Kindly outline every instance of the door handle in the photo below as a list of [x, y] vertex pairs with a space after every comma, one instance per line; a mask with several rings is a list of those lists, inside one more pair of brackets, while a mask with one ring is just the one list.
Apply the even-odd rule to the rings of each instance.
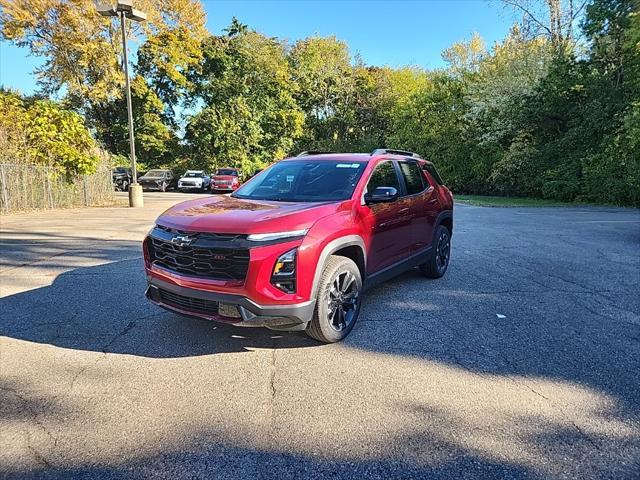
[[399, 214], [404, 214], [408, 212], [409, 210], [409, 208], [403, 208], [398, 211]]

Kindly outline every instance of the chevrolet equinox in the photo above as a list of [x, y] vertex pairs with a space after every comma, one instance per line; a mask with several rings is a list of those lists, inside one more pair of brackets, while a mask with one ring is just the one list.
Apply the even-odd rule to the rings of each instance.
[[359, 315], [365, 289], [417, 266], [426, 277], [438, 278], [445, 274], [449, 263], [453, 222], [453, 198], [432, 164], [414, 153], [399, 150], [379, 149], [369, 154], [348, 154], [308, 152], [278, 162], [255, 176], [229, 196], [199, 198], [175, 205], [161, 215], [143, 243], [145, 269], [148, 283], [146, 295], [154, 304], [182, 314], [242, 326], [261, 326], [276, 330], [303, 331], [321, 342], [338, 342], [351, 331]]

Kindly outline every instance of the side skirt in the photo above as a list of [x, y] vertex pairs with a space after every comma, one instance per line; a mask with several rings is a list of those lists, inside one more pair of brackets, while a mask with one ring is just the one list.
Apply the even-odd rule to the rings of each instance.
[[407, 258], [385, 268], [367, 277], [364, 283], [364, 291], [368, 290], [382, 283], [411, 269], [428, 261], [430, 258], [432, 247], [430, 246], [419, 252], [414, 254]]

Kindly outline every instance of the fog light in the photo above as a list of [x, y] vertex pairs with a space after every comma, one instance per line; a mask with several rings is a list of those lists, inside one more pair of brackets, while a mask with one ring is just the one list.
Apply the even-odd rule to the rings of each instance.
[[220, 316], [228, 317], [233, 318], [239, 318], [241, 317], [240, 313], [238, 309], [235, 305], [230, 304], [220, 303], [219, 306], [218, 312]]
[[296, 266], [297, 248], [294, 248], [278, 257], [272, 272], [271, 283], [280, 290], [286, 293], [295, 293], [296, 289]]

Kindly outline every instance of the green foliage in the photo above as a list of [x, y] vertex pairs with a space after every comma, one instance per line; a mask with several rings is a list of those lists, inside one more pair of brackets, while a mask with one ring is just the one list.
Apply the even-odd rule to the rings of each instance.
[[209, 38], [203, 45], [203, 60], [191, 76], [197, 84], [193, 96], [203, 104], [203, 108], [188, 121], [185, 138], [193, 165], [211, 170], [223, 166], [232, 166], [240, 169], [245, 174], [249, 174], [276, 159], [283, 158], [291, 149], [295, 140], [301, 135], [304, 116], [294, 97], [295, 87], [284, 44], [276, 40], [242, 28], [241, 24], [231, 25], [226, 36]]
[[[138, 75], [131, 80], [132, 103], [134, 116], [136, 157], [140, 161], [152, 167], [158, 167], [171, 162], [178, 149], [178, 139], [165, 114], [164, 104], [143, 78]], [[90, 115], [94, 124], [96, 135], [111, 152], [128, 157], [130, 152], [127, 114], [125, 101], [121, 99], [115, 99], [111, 101], [95, 105], [91, 108]]]
[[[97, 13], [95, 0], [0, 0], [0, 39], [9, 41], [28, 49], [32, 55], [46, 57], [46, 62], [38, 71], [38, 82], [48, 94], [65, 89], [78, 105], [84, 107], [95, 102], [101, 102], [122, 96], [124, 77], [121, 67], [122, 47], [119, 21], [101, 16]], [[128, 36], [134, 39], [147, 38], [158, 50], [153, 56], [158, 66], [151, 70], [178, 78], [176, 70], [185, 63], [184, 58], [194, 54], [193, 47], [175, 39], [186, 31], [189, 45], [194, 38], [198, 42], [205, 34], [205, 16], [200, 2], [196, 0], [135, 0], [135, 7], [147, 13], [147, 21], [128, 23]], [[104, 4], [116, 4], [107, 0]], [[155, 43], [153, 38], [162, 40]]]
[[11, 163], [33, 163], [47, 165], [68, 176], [94, 173], [98, 163], [95, 143], [85, 126], [82, 117], [75, 112], [63, 109], [59, 104], [45, 100], [25, 100], [12, 92], [0, 91], [0, 106], [3, 114], [0, 118], [0, 144], [3, 148], [2, 160]]
[[593, 0], [589, 5], [583, 27], [589, 50], [579, 54], [580, 46], [566, 42], [561, 49], [549, 39], [527, 36], [517, 27], [489, 52], [483, 52], [481, 41], [477, 38], [454, 45], [442, 55], [451, 65], [443, 72], [430, 75], [428, 84], [422, 87], [395, 113], [392, 131], [388, 138], [394, 146], [415, 149], [436, 162], [449, 183], [456, 191], [479, 194], [522, 195], [569, 201], [599, 202], [637, 206], [640, 202], [640, 128], [640, 32], [637, 3], [627, 0]]
[[[505, 39], [488, 50], [478, 34], [443, 51], [447, 67], [433, 72], [413, 67], [371, 67], [352, 55], [347, 44], [333, 37], [310, 37], [291, 44], [256, 33], [235, 18], [221, 36], [206, 35], [201, 5], [195, 0], [141, 0], [150, 14], [150, 23], [132, 28], [143, 40], [137, 52], [132, 89], [138, 159], [151, 168], [168, 164], [178, 169], [235, 166], [247, 174], [285, 156], [302, 150], [369, 151], [383, 146], [413, 150], [434, 161], [447, 182], [456, 192], [489, 195], [524, 196], [566, 201], [601, 202], [639, 206], [640, 200], [640, 11], [638, 0], [588, 0], [581, 36], [574, 33], [572, 3], [552, 0], [536, 4], [534, 11], [522, 10], [528, 2], [507, 2], [524, 12], [525, 21], [513, 27]], [[77, 7], [90, 8], [88, 0], [36, 0], [32, 6], [11, 0], [1, 0], [0, 35], [47, 58], [40, 77], [46, 91], [67, 90], [65, 104], [85, 114], [94, 136], [121, 159], [129, 155], [126, 107], [122, 95], [122, 79], [115, 53], [120, 55], [115, 26], [95, 15], [81, 16]], [[69, 173], [87, 171], [93, 162], [87, 155], [91, 142], [79, 118], [56, 104], [26, 99], [4, 92], [0, 97], [0, 154], [4, 159], [28, 148], [30, 157], [54, 162]], [[65, 137], [68, 151], [57, 140]]]

